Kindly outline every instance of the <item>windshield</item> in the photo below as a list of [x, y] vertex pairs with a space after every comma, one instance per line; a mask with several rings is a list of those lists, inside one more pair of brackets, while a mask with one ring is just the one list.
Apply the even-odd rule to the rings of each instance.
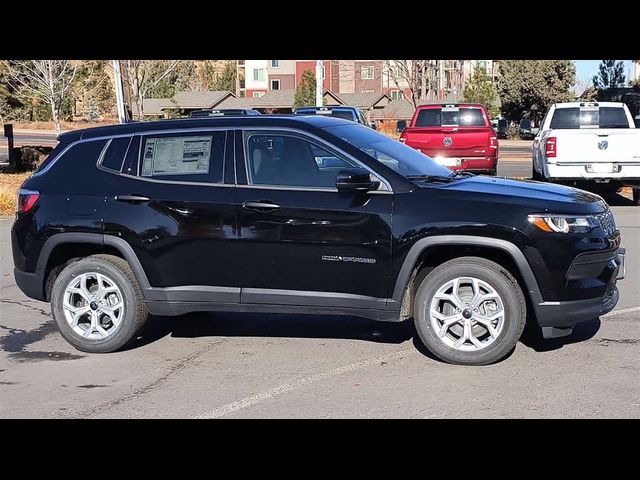
[[354, 121], [354, 113], [350, 110], [338, 110], [334, 109], [328, 110], [320, 110], [311, 109], [305, 110], [306, 109], [301, 109], [294, 112], [298, 115], [316, 115], [329, 116], [349, 120]]
[[452, 171], [436, 163], [429, 157], [385, 135], [365, 126], [358, 124], [325, 128], [326, 130], [353, 145], [362, 151], [398, 173], [406, 177], [413, 176], [453, 176]]

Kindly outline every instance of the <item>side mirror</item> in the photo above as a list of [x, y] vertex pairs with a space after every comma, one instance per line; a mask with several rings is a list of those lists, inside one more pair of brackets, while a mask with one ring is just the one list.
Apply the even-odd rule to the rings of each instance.
[[397, 121], [396, 129], [397, 133], [401, 133], [402, 131], [406, 129], [407, 123], [407, 121], [405, 120], [401, 120]]
[[352, 168], [339, 171], [336, 177], [336, 188], [341, 192], [356, 191], [365, 192], [377, 189], [380, 185], [380, 181], [372, 181], [370, 177], [370, 173], [366, 170], [362, 168]]

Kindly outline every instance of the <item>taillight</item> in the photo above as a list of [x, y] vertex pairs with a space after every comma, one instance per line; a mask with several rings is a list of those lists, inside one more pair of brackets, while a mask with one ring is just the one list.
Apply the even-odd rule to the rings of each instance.
[[499, 148], [498, 147], [498, 141], [497, 137], [493, 136], [491, 137], [490, 138], [490, 148], [495, 149]]
[[26, 213], [30, 211], [34, 207], [38, 200], [40, 195], [37, 191], [19, 188], [17, 195], [17, 213]]
[[556, 157], [557, 153], [557, 137], [550, 137], [546, 139], [545, 150], [545, 155], [548, 157]]

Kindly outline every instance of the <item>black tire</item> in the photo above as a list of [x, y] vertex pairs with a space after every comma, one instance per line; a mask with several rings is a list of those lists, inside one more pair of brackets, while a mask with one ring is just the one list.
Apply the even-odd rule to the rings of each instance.
[[640, 188], [636, 188], [632, 189], [632, 201], [634, 206], [640, 206]]
[[535, 165], [532, 161], [532, 177], [531, 175], [532, 180], [541, 181], [543, 181], [542, 175], [536, 171], [538, 170], [535, 169]]
[[[149, 315], [140, 287], [129, 265], [124, 259], [112, 255], [100, 254], [87, 257], [66, 266], [58, 276], [54, 282], [51, 294], [51, 303], [52, 313], [61, 334], [70, 344], [80, 351], [92, 353], [107, 353], [115, 351], [127, 345], [145, 323]], [[87, 272], [96, 272], [105, 275], [116, 284], [122, 294], [124, 306], [124, 314], [115, 332], [103, 339], [95, 339], [85, 338], [76, 333], [67, 322], [64, 313], [63, 301], [65, 290], [74, 277]]]
[[[446, 262], [435, 268], [426, 276], [418, 287], [415, 297], [414, 310], [414, 322], [419, 337], [428, 350], [445, 362], [463, 365], [487, 365], [501, 360], [515, 347], [524, 329], [527, 314], [525, 297], [517, 281], [510, 272], [494, 262], [480, 257], [460, 257]], [[475, 351], [462, 351], [445, 344], [437, 335], [433, 329], [428, 311], [432, 300], [438, 289], [453, 278], [471, 276], [488, 283], [501, 296], [505, 314], [502, 330], [492, 344]]]

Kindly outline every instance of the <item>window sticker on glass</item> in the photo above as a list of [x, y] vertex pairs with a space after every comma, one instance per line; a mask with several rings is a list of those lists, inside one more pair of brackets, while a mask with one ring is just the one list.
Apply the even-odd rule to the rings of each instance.
[[199, 174], [208, 174], [210, 162], [212, 140], [212, 136], [195, 136], [191, 137], [180, 137], [150, 138], [146, 140], [143, 159], [142, 176], [180, 175]]

